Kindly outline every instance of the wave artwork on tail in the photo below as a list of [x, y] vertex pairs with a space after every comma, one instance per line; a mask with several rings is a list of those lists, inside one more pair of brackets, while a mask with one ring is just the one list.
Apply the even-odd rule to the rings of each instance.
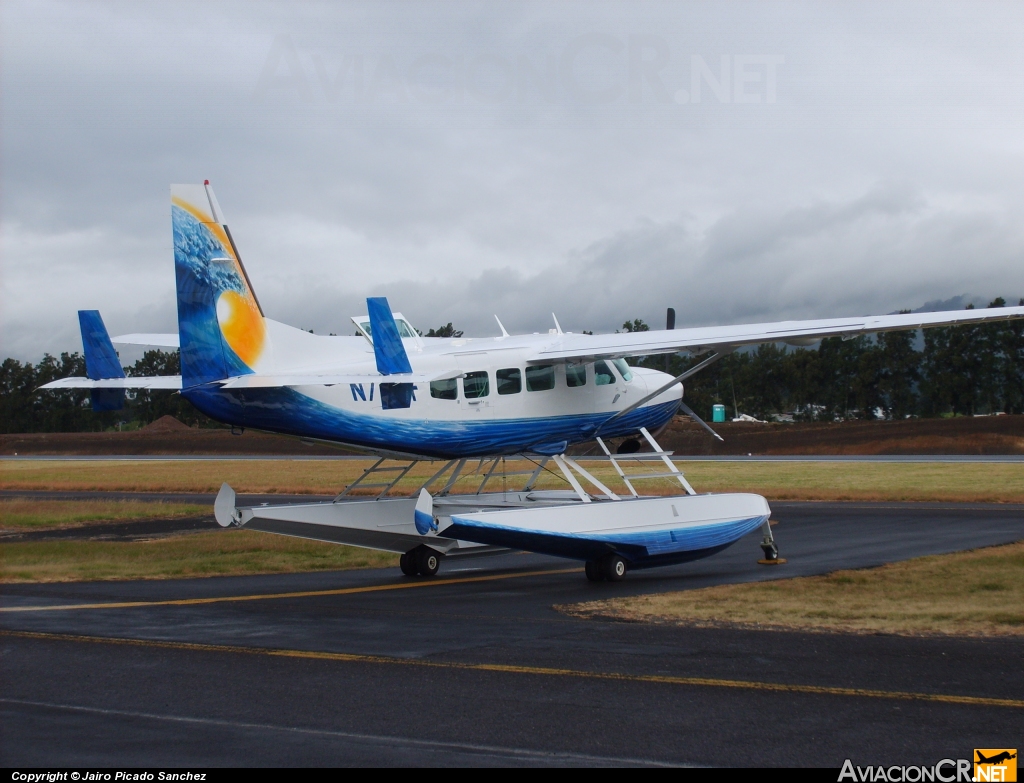
[[267, 329], [262, 312], [211, 187], [207, 181], [202, 185], [171, 185], [172, 217], [182, 377], [183, 388], [256, 372], [267, 349]]

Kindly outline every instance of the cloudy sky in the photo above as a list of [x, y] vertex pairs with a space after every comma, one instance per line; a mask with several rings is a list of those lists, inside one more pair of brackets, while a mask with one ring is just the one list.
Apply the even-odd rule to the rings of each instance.
[[634, 316], [661, 324], [666, 306], [676, 307], [679, 325], [889, 312], [959, 295], [1020, 297], [1024, 283], [1024, 4], [1008, 3], [453, 3], [102, 3], [4, 0], [2, 13], [0, 355], [37, 360], [41, 353], [80, 349], [75, 310], [99, 308], [112, 332], [176, 330], [168, 184], [211, 179], [265, 311], [270, 317], [321, 333], [351, 331], [347, 317], [365, 312], [364, 297], [383, 294], [423, 330], [451, 321], [471, 334], [495, 334], [494, 312], [511, 331], [546, 331], [553, 310], [565, 329], [609, 331]]

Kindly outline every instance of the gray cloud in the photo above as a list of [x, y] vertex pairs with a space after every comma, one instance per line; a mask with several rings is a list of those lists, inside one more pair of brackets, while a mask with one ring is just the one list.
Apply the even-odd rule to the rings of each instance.
[[382, 293], [423, 328], [451, 321], [470, 331], [492, 334], [496, 311], [511, 330], [546, 331], [554, 309], [565, 328], [607, 330], [636, 315], [660, 323], [665, 306], [676, 306], [682, 324], [884, 312], [963, 294], [1018, 296], [1023, 291], [1022, 50], [1016, 38], [1024, 13], [1017, 4], [955, 5], [919, 4], [798, 7], [785, 4], [299, 4], [3, 3], [3, 13], [0, 352], [25, 359], [78, 346], [75, 309], [97, 307], [114, 331], [175, 329], [167, 185], [212, 179], [268, 315], [319, 332], [344, 330], [368, 294]]

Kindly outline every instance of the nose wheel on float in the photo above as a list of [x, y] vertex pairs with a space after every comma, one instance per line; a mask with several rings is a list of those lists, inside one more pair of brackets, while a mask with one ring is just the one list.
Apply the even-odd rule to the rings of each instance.
[[431, 577], [437, 574], [439, 569], [442, 555], [436, 551], [426, 546], [420, 546], [400, 556], [400, 567], [403, 574], [407, 576], [418, 576]]

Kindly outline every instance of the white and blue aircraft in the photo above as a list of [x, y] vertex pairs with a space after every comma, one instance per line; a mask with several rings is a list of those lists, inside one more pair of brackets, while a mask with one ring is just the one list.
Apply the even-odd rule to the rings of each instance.
[[[407, 575], [436, 573], [441, 557], [521, 549], [585, 561], [588, 579], [620, 580], [628, 569], [682, 562], [713, 554], [760, 527], [766, 563], [779, 562], [764, 497], [746, 494], [697, 495], [654, 438], [680, 409], [709, 429], [683, 402], [683, 380], [737, 348], [767, 342], [809, 345], [822, 338], [1024, 317], [1024, 307], [785, 322], [598, 335], [564, 333], [558, 323], [545, 334], [510, 335], [498, 320], [500, 336], [488, 338], [424, 338], [383, 298], [368, 298], [366, 315], [353, 318], [359, 336], [319, 336], [266, 318], [209, 182], [201, 185], [172, 185], [171, 194], [179, 334], [135, 334], [109, 338], [97, 311], [80, 311], [88, 378], [63, 378], [42, 388], [90, 388], [97, 409], [118, 407], [127, 388], [174, 388], [207, 416], [227, 424], [331, 442], [381, 458], [333, 502], [236, 508], [233, 490], [225, 484], [215, 506], [219, 523], [403, 553], [402, 569]], [[636, 434], [647, 440], [659, 465], [686, 493], [673, 497], [641, 497], [628, 476], [604, 440]], [[111, 342], [180, 348], [181, 377], [125, 378]], [[598, 443], [628, 490], [620, 496], [565, 453], [569, 446], [591, 441]], [[521, 491], [484, 492], [497, 470], [504, 456], [535, 456], [539, 463]], [[679, 376], [627, 365], [627, 357], [685, 352], [705, 359]], [[412, 498], [388, 498], [388, 491], [421, 460], [445, 462]], [[533, 484], [548, 461], [553, 461], [573, 490], [538, 493]], [[482, 481], [475, 495], [449, 493], [470, 459], [479, 459]], [[351, 492], [358, 487], [385, 487], [378, 500], [354, 500]], [[385, 467], [385, 459], [406, 461]]]

